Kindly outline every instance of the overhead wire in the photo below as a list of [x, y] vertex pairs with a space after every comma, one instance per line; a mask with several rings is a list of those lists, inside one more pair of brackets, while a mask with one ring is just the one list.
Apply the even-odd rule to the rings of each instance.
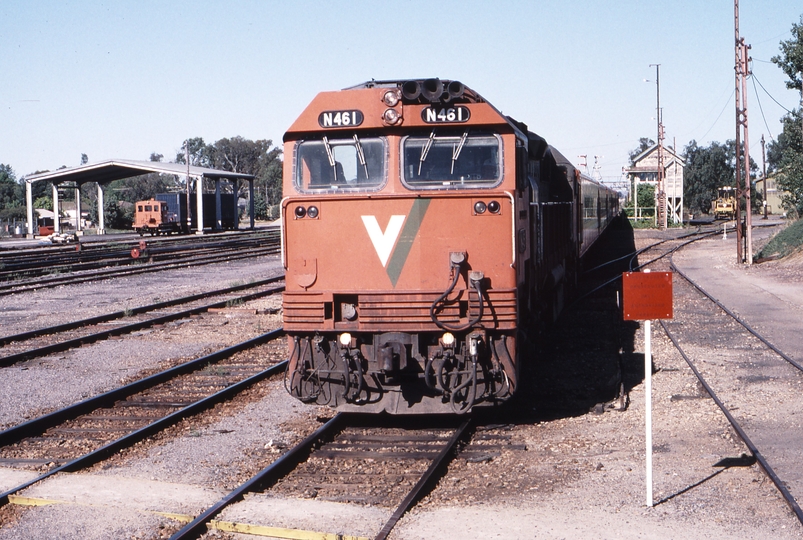
[[734, 96], [735, 88], [731, 93], [721, 111], [711, 126], [701, 138], [700, 136], [700, 140], [704, 140], [704, 139], [708, 134], [716, 125], [722, 115], [729, 104], [731, 99]]
[[761, 104], [756, 86], [756, 80], [755, 76], [751, 72], [750, 77], [752, 80], [754, 88], [756, 99], [758, 103], [760, 112], [766, 128], [771, 140], [774, 138], [769, 127]]
[[761, 82], [756, 78], [754, 73], [751, 73], [751, 75], [758, 84], [771, 99], [778, 105], [788, 113], [792, 114], [792, 112], [774, 98], [766, 89]]

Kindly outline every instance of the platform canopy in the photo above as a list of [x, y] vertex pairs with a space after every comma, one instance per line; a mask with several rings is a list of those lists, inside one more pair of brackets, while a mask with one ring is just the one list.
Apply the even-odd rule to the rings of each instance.
[[[169, 174], [194, 178], [197, 184], [196, 193], [200, 203], [204, 179], [216, 180], [216, 194], [219, 195], [219, 180], [227, 180], [235, 183], [240, 180], [249, 181], [251, 227], [254, 228], [253, 187], [254, 175], [220, 170], [177, 163], [170, 163], [115, 159], [106, 161], [32, 175], [25, 177], [29, 237], [33, 237], [33, 217], [32, 184], [38, 181], [50, 181], [53, 185], [54, 205], [57, 205], [58, 197], [57, 185], [64, 183], [69, 183], [79, 186], [91, 182], [98, 183], [98, 192], [99, 208], [103, 209], [103, 193], [102, 186], [113, 181], [153, 173]], [[80, 199], [78, 199], [76, 225], [76, 229], [80, 231]], [[99, 234], [104, 232], [102, 210], [99, 216]], [[203, 232], [203, 221], [199, 216], [198, 224], [199, 232]], [[219, 213], [220, 205], [218, 199], [217, 209]], [[58, 231], [58, 218], [55, 222]], [[217, 216], [219, 222], [221, 216]]]
[[[116, 160], [111, 160], [27, 176], [24, 180], [28, 183], [44, 180], [57, 184], [65, 182], [72, 182], [79, 185], [89, 182], [95, 182], [103, 184], [122, 179], [152, 173], [172, 174], [183, 176], [188, 176], [188, 168], [186, 164], [114, 159]], [[195, 178], [253, 180], [255, 175], [218, 170], [190, 165], [189, 170], [189, 176]]]

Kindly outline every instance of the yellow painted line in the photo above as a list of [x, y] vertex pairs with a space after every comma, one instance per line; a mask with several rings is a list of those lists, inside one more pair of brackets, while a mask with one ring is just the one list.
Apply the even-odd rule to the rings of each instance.
[[367, 537], [364, 537], [300, 530], [240, 523], [228, 522], [213, 520], [209, 523], [209, 527], [226, 532], [235, 532], [261, 536], [291, 540], [371, 540]]
[[191, 515], [174, 513], [169, 512], [149, 511], [145, 510], [145, 512], [157, 515], [183, 523], [189, 523], [193, 521], [195, 517]]
[[[216, 520], [212, 520], [207, 527], [226, 532], [234, 532], [266, 537], [277, 538], [287, 540], [371, 540], [370, 537], [364, 537], [285, 528]], [[9, 495], [9, 503], [22, 506], [36, 507], [60, 504], [72, 504], [78, 506], [89, 506], [102, 507], [97, 505], [51, 499], [27, 497], [15, 495]], [[191, 515], [157, 511], [139, 510], [143, 512], [161, 516], [183, 523], [190, 523], [196, 518]]]
[[39, 506], [45, 506], [57, 504], [67, 504], [66, 501], [48, 499], [27, 497], [15, 495], [8, 495], [9, 503], [24, 506], [38, 507]]

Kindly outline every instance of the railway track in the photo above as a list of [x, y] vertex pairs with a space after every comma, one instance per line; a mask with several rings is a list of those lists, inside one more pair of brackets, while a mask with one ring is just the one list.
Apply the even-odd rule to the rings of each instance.
[[280, 243], [278, 233], [271, 232], [251, 236], [244, 239], [209, 241], [203, 244], [194, 243], [185, 245], [179, 249], [174, 245], [155, 246], [138, 242], [125, 245], [125, 249], [104, 254], [100, 253], [95, 260], [88, 262], [74, 262], [62, 264], [53, 264], [41, 256], [33, 262], [24, 262], [24, 268], [15, 267], [11, 260], [0, 261], [0, 295], [4, 295], [65, 285], [177, 268], [182, 268], [275, 254], [279, 253]]
[[275, 330], [208, 355], [193, 360], [0, 432], [0, 465], [35, 470], [42, 473], [29, 481], [0, 493], [0, 507], [13, 501], [16, 493], [59, 472], [75, 472], [86, 468], [192, 415], [198, 414], [267, 378], [284, 372], [284, 360], [276, 362], [273, 358], [284, 358], [280, 344], [274, 354], [254, 353], [255, 348], [276, 342], [283, 334], [283, 330]]
[[[0, 338], [0, 344], [3, 348], [3, 356], [0, 356], [0, 367], [66, 350], [113, 337], [126, 334], [173, 321], [188, 318], [213, 309], [242, 304], [248, 301], [278, 293], [283, 290], [283, 285], [276, 285], [284, 276], [278, 276], [268, 279], [157, 303], [21, 333]], [[195, 304], [179, 311], [165, 311], [171, 307]], [[199, 302], [214, 297], [223, 297], [223, 299], [203, 304]], [[249, 289], [258, 289], [247, 294], [236, 295]]]
[[692, 308], [676, 309], [673, 320], [660, 321], [661, 327], [671, 343], [692, 371], [699, 383], [700, 391], [693, 395], [680, 394], [671, 396], [673, 400], [712, 398], [750, 453], [741, 463], [721, 462], [719, 467], [742, 466], [756, 463], [776, 487], [793, 514], [803, 525], [803, 513], [797, 500], [803, 495], [803, 482], [800, 476], [797, 452], [803, 433], [794, 416], [803, 406], [800, 389], [803, 384], [803, 365], [790, 354], [781, 350], [737, 314], [728, 308], [677, 267], [670, 256], [681, 247], [667, 249], [663, 243], [659, 255], [633, 265], [634, 269], [647, 267], [655, 271], [671, 271], [682, 279], [674, 279], [674, 293], [685, 298], [697, 296]]
[[[378, 540], [387, 538], [399, 520], [446, 475], [447, 466], [455, 459], [476, 462], [490, 461], [505, 451], [524, 450], [523, 445], [512, 444], [510, 434], [498, 433], [499, 425], [483, 425], [478, 419], [436, 418], [388, 418], [340, 413], [200, 514], [172, 536], [172, 540], [196, 538], [211, 529], [230, 532], [253, 532], [254, 526], [228, 521], [225, 516], [227, 508], [234, 506], [247, 495], [268, 500], [278, 497], [287, 500], [311, 499], [383, 508], [387, 511], [385, 522], [370, 536]], [[330, 533], [305, 531], [285, 524], [281, 528], [268, 525], [257, 526], [261, 533], [270, 537], [272, 532], [283, 537], [323, 537]], [[348, 529], [350, 523], [341, 523], [339, 530]]]

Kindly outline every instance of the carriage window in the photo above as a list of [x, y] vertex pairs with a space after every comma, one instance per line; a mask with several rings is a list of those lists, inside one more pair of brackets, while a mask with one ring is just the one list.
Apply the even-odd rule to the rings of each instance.
[[355, 135], [350, 138], [332, 138], [324, 137], [320, 140], [309, 140], [298, 143], [296, 147], [295, 172], [294, 178], [296, 187], [301, 191], [326, 191], [375, 189], [383, 185], [386, 178], [386, 163], [387, 145], [384, 138], [359, 137]]
[[486, 133], [473, 133], [469, 130], [458, 132], [440, 133], [433, 129], [427, 136], [409, 136], [402, 141], [403, 181], [409, 188], [449, 188], [454, 189], [484, 187], [490, 187], [498, 184], [502, 177], [501, 156], [501, 140], [498, 135]]
[[143, 205], [138, 205], [138, 211], [141, 212], [143, 211]]
[[152, 209], [151, 205], [146, 205], [145, 207], [145, 211], [148, 212], [152, 211]]

